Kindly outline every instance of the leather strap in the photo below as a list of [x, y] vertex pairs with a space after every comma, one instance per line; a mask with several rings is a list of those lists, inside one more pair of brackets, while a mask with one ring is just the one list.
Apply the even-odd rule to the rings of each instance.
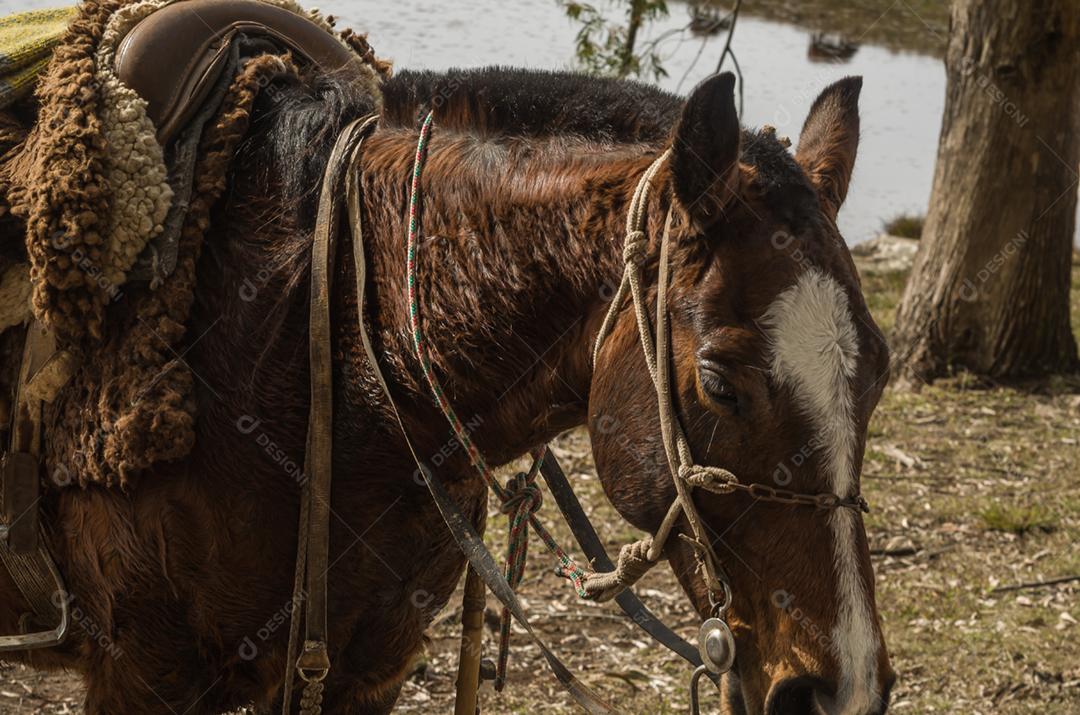
[[[296, 664], [296, 672], [307, 682], [318, 682], [325, 678], [330, 666], [327, 645], [327, 583], [331, 486], [333, 445], [332, 440], [333, 397], [330, 300], [334, 259], [339, 223], [340, 205], [338, 195], [353, 152], [376, 121], [376, 117], [370, 116], [351, 122], [339, 136], [329, 157], [322, 183], [312, 249], [309, 320], [310, 404], [305, 466], [306, 483], [302, 499], [300, 544], [298, 548], [297, 573], [306, 572], [305, 634], [303, 647]], [[285, 693], [286, 702], [291, 695], [290, 686]], [[290, 645], [289, 660], [293, 656], [294, 646]]]
[[361, 64], [358, 56], [336, 37], [303, 15], [280, 6], [256, 0], [182, 0], [158, 9], [136, 24], [117, 47], [115, 66], [117, 77], [147, 102], [146, 111], [157, 129], [159, 142], [165, 147], [184, 128], [213, 89], [227, 64], [230, 43], [239, 35], [267, 38], [328, 73]]
[[[558, 507], [580, 547], [594, 568], [599, 571], [614, 571], [615, 567], [588, 517], [551, 449], [547, 449], [541, 468], [541, 472]], [[615, 597], [615, 601], [626, 615], [657, 642], [685, 660], [696, 668], [703, 664], [697, 647], [692, 645], [673, 631], [642, 602], [628, 587]], [[706, 675], [719, 685], [720, 675], [707, 671]]]

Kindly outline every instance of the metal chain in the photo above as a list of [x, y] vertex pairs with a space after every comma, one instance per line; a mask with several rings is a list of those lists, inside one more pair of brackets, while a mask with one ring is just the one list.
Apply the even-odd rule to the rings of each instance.
[[870, 511], [868, 503], [860, 494], [844, 499], [833, 493], [827, 493], [807, 494], [759, 483], [744, 484], [740, 483], [733, 483], [732, 488], [749, 494], [757, 500], [793, 505], [801, 505], [824, 509], [847, 508], [866, 513]]

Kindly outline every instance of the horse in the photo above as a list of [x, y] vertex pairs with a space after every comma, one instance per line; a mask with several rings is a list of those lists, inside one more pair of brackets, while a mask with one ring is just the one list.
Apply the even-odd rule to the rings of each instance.
[[[321, 174], [337, 133], [350, 121], [377, 110], [380, 118], [355, 167], [365, 220], [363, 248], [369, 276], [360, 317], [352, 263], [339, 258], [333, 268], [333, 485], [328, 607], [332, 667], [325, 682], [324, 712], [343, 715], [389, 712], [424, 642], [425, 629], [450, 598], [466, 564], [417, 472], [361, 344], [361, 317], [413, 444], [433, 464], [450, 494], [477, 526], [485, 519], [486, 491], [430, 396], [410, 342], [405, 272], [408, 191], [421, 116], [433, 111], [433, 130], [421, 182], [420, 313], [436, 374], [486, 460], [501, 466], [570, 429], [586, 424], [603, 490], [621, 516], [638, 530], [656, 532], [676, 495], [657, 421], [657, 402], [629, 304], [616, 307], [615, 322], [593, 361], [593, 345], [622, 274], [623, 221], [641, 174], [666, 150], [644, 218], [651, 237], [642, 260], [655, 267], [661, 226], [670, 211], [672, 400], [698, 463], [726, 467], [746, 484], [781, 485], [806, 493], [857, 494], [868, 422], [888, 377], [888, 349], [869, 312], [836, 218], [849, 184], [858, 142], [858, 77], [831, 84], [812, 105], [794, 153], [772, 131], [741, 128], [729, 76], [712, 77], [684, 98], [639, 83], [558, 72], [492, 68], [439, 73], [402, 71], [384, 83], [381, 108], [347, 76], [315, 73], [264, 92], [213, 219], [198, 266], [198, 291], [185, 345], [179, 355], [196, 376], [197, 440], [188, 458], [154, 467], [125, 489], [47, 487], [41, 503], [52, 550], [65, 578], [75, 627], [62, 647], [14, 654], [32, 667], [73, 669], [86, 678], [86, 713], [216, 713], [252, 704], [261, 712], [281, 708], [286, 655], [309, 403], [307, 338], [311, 243]], [[727, 616], [739, 653], [723, 684], [724, 707], [731, 713], [883, 713], [894, 679], [878, 616], [866, 533], [858, 511], [773, 503], [739, 492], [694, 496], [734, 594]], [[684, 539], [671, 538], [663, 550], [694, 611], [706, 617], [713, 607], [694, 552]], [[0, 575], [0, 628], [14, 633], [28, 607], [6, 572]], [[342, 230], [339, 252], [350, 256], [352, 238]]]

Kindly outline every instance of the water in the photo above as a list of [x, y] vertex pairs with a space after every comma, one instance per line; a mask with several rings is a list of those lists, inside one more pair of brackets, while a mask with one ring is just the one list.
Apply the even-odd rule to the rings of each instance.
[[[862, 135], [852, 186], [839, 218], [841, 230], [851, 244], [866, 240], [880, 232], [882, 221], [902, 212], [924, 213], [928, 204], [944, 98], [945, 74], [940, 59], [864, 46], [846, 64], [820, 64], [807, 61], [808, 33], [797, 27], [741, 16], [732, 42], [745, 78], [744, 125], [772, 124], [795, 143], [804, 118], [816, 95], [832, 81], [854, 73], [865, 77], [860, 103]], [[558, 69], [573, 67], [575, 26], [553, 0], [472, 0], [437, 4], [415, 0], [365, 5], [360, 9], [351, 0], [330, 0], [319, 7], [339, 17], [339, 23], [364, 31], [379, 54], [393, 60], [397, 68], [438, 69], [498, 64]], [[685, 92], [714, 70], [722, 47], [723, 36], [706, 39], [699, 61], [693, 63], [703, 41], [687, 33], [660, 45], [669, 76], [658, 83], [666, 89]], [[648, 29], [651, 37], [685, 26], [688, 20], [686, 5], [671, 3], [669, 17]]]
[[[770, 124], [795, 141], [812, 101], [828, 83], [852, 73], [865, 77], [860, 104], [862, 137], [851, 187], [838, 223], [850, 244], [876, 236], [885, 220], [901, 213], [925, 213], [928, 204], [945, 93], [944, 65], [936, 58], [864, 45], [847, 64], [815, 64], [806, 59], [810, 33], [798, 27], [744, 16], [739, 19], [733, 45], [745, 77], [744, 125]], [[393, 60], [397, 68], [438, 69], [496, 64], [558, 69], [573, 68], [576, 26], [553, 0], [458, 0], [454, 2], [326, 0], [319, 7], [339, 18], [339, 26], [368, 32], [370, 41], [380, 55]], [[684, 93], [714, 69], [722, 47], [722, 35], [703, 40], [686, 33], [669, 38], [659, 47], [669, 76], [658, 83], [665, 88]], [[688, 20], [687, 5], [672, 2], [669, 17], [650, 26], [645, 40], [684, 26]], [[0, 1], [0, 13], [59, 4], [56, 0]]]

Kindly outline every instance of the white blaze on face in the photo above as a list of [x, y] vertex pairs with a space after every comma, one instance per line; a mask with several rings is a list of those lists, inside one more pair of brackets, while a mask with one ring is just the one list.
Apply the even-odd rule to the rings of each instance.
[[[815, 434], [815, 446], [822, 453], [821, 463], [832, 492], [844, 498], [852, 495], [855, 484], [854, 464], [856, 444], [852, 379], [857, 368], [858, 340], [845, 291], [834, 279], [812, 267], [775, 300], [763, 318], [771, 350], [771, 376], [778, 385], [790, 388], [801, 412], [811, 421]], [[827, 517], [833, 540], [839, 604], [837, 621], [832, 633], [831, 646], [841, 669], [839, 689], [833, 702], [836, 713], [865, 713], [877, 699], [877, 642], [869, 600], [860, 575], [856, 551], [857, 515], [851, 509], [834, 509]]]

